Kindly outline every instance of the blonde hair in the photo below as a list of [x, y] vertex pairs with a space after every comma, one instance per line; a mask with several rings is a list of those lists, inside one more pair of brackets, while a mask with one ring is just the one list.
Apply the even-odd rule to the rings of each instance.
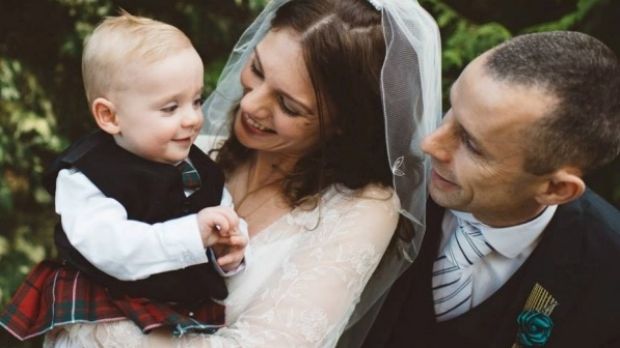
[[97, 98], [104, 96], [119, 83], [118, 77], [123, 75], [122, 69], [133, 60], [141, 60], [141, 64], [148, 64], [166, 57], [172, 53], [192, 46], [191, 42], [185, 34], [174, 26], [155, 20], [143, 17], [134, 16], [122, 10], [119, 16], [109, 17], [97, 26], [91, 35], [86, 39], [82, 57], [82, 71], [84, 86], [89, 105]]

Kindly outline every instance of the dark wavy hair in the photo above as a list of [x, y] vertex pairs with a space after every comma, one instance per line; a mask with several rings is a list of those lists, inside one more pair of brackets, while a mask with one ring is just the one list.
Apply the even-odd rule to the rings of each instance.
[[[316, 97], [320, 129], [320, 147], [300, 159], [282, 182], [282, 191], [292, 207], [308, 201], [315, 201], [322, 190], [333, 184], [341, 184], [351, 189], [361, 188], [370, 183], [392, 186], [392, 179], [386, 148], [383, 112], [380, 91], [380, 72], [385, 53], [385, 48], [380, 13], [364, 0], [293, 0], [279, 8], [272, 22], [272, 30], [291, 29], [301, 34], [301, 44], [306, 65]], [[229, 173], [251, 156], [252, 151], [241, 144], [232, 131], [231, 136], [219, 151], [218, 161], [225, 172]], [[330, 119], [331, 132], [326, 131], [326, 118]]]

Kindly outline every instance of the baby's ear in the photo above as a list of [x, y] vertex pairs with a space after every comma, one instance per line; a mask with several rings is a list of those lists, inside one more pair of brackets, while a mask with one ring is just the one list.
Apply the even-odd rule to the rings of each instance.
[[92, 113], [98, 126], [104, 131], [112, 135], [117, 135], [120, 131], [120, 126], [119, 126], [115, 108], [113, 103], [107, 99], [99, 97], [95, 99], [92, 103]]

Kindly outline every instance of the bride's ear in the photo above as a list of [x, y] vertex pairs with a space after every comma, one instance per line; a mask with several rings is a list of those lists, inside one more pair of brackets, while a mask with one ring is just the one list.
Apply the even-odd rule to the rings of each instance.
[[115, 108], [114, 104], [112, 102], [105, 98], [100, 97], [95, 99], [92, 103], [91, 111], [96, 122], [100, 129], [112, 135], [120, 134], [120, 127], [118, 123], [118, 119]]

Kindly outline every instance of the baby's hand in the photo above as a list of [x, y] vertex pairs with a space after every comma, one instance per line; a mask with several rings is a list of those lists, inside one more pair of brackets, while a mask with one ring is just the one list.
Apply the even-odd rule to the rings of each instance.
[[236, 233], [227, 238], [221, 238], [220, 241], [212, 246], [216, 256], [218, 265], [226, 272], [234, 271], [239, 267], [244, 258], [245, 251], [248, 241], [247, 237], [239, 233]]
[[229, 244], [228, 240], [234, 235], [237, 235], [236, 231], [239, 223], [239, 217], [233, 209], [221, 206], [205, 208], [197, 212], [197, 218], [203, 244], [205, 248], [213, 246], [215, 244]]

